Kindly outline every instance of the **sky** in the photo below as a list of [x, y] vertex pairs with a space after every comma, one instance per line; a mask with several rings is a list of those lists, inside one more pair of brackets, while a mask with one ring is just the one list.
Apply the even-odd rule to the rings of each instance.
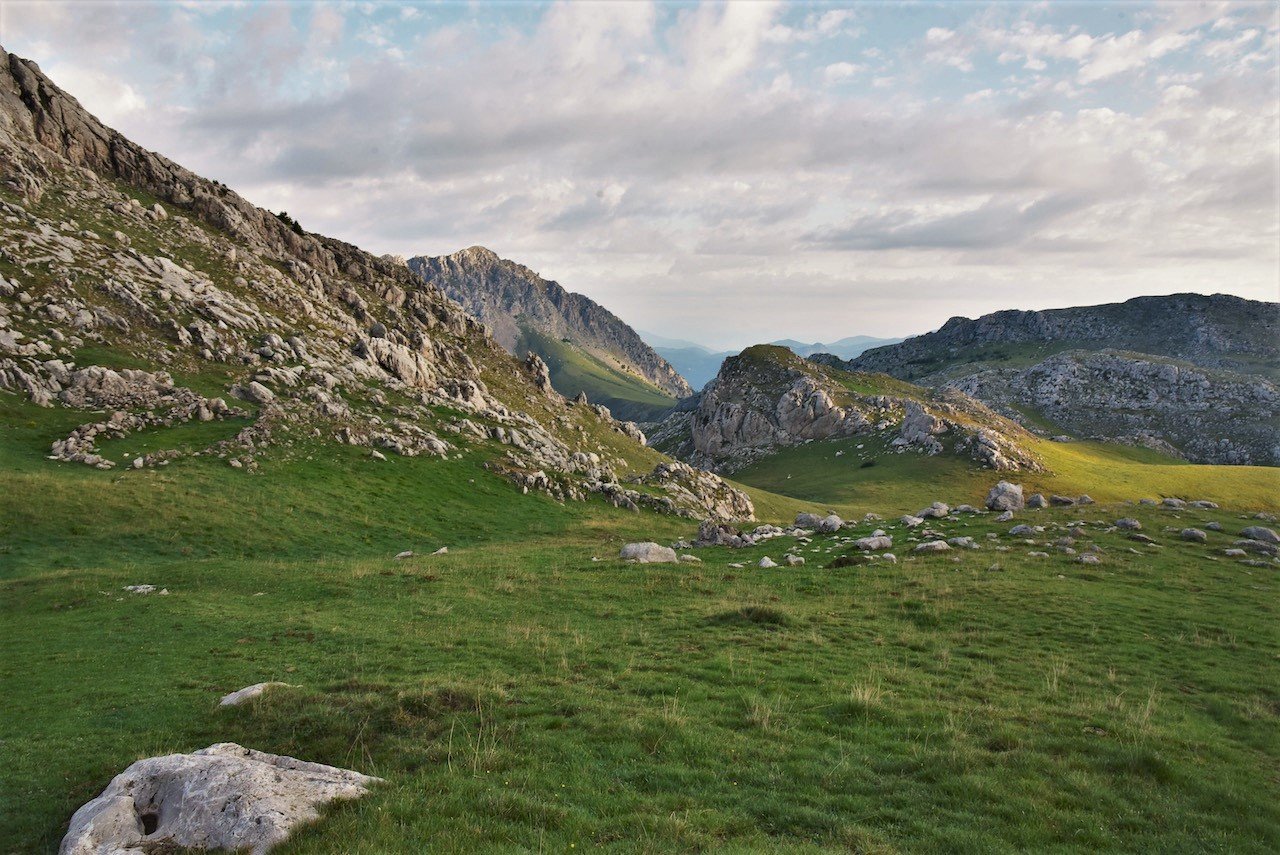
[[1133, 3], [552, 3], [0, 2], [0, 45], [32, 60], [98, 117], [135, 140], [273, 210], [288, 210], [306, 229], [346, 239], [378, 254], [438, 255], [481, 244], [601, 303], [637, 328], [722, 349], [781, 338], [827, 342], [851, 335], [897, 336], [935, 329], [951, 316], [1109, 302], [1139, 295], [1191, 291], [1280, 300], [1280, 4], [1211, 2]]

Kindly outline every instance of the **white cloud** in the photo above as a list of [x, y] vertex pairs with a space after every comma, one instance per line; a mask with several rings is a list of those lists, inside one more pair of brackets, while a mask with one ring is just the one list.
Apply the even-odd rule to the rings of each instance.
[[[480, 242], [592, 296], [637, 326], [726, 345], [790, 335], [827, 340], [858, 332], [915, 332], [957, 313], [1107, 300], [1138, 293], [1210, 289], [1274, 298], [1279, 228], [1275, 211], [1280, 124], [1271, 31], [1237, 7], [1196, 16], [1163, 6], [1119, 35], [1068, 25], [1049, 28], [1035, 9], [996, 7], [943, 22], [922, 13], [920, 26], [896, 40], [877, 34], [876, 8], [806, 10], [755, 3], [674, 8], [645, 3], [552, 5], [526, 27], [504, 21], [502, 7], [479, 6], [439, 27], [426, 14], [407, 23], [393, 6], [247, 6], [243, 9], [45, 4], [5, 9], [6, 48], [33, 53], [56, 79], [123, 132], [269, 207], [285, 207], [308, 227], [354, 241], [376, 252], [439, 253]], [[1201, 33], [1229, 15], [1231, 22], [1195, 44]]]
[[823, 78], [826, 83], [831, 84], [838, 83], [846, 80], [865, 70], [865, 66], [847, 62], [837, 62], [826, 66], [823, 70]]

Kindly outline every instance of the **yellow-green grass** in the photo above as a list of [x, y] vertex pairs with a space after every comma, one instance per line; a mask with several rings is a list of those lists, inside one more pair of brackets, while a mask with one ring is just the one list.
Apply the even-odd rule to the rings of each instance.
[[525, 327], [517, 348], [518, 355], [530, 350], [542, 357], [550, 370], [553, 387], [567, 397], [572, 398], [585, 391], [591, 401], [608, 406], [617, 418], [642, 421], [654, 420], [674, 406], [675, 398], [643, 379], [609, 364], [570, 342], [560, 340]]
[[937, 500], [979, 503], [996, 479], [1005, 478], [1023, 484], [1027, 494], [1038, 492], [1078, 496], [1084, 493], [1103, 503], [1172, 496], [1188, 499], [1207, 499], [1228, 506], [1275, 510], [1280, 508], [1280, 470], [1272, 467], [1192, 465], [1147, 449], [1097, 442], [1058, 443], [1045, 440], [1027, 440], [1026, 446], [1043, 461], [1049, 472], [996, 473], [948, 451], [932, 457], [909, 451], [899, 452], [877, 437], [858, 437], [850, 439], [811, 443], [781, 450], [733, 474], [734, 479], [759, 489], [825, 505], [850, 514], [871, 510], [912, 511]]

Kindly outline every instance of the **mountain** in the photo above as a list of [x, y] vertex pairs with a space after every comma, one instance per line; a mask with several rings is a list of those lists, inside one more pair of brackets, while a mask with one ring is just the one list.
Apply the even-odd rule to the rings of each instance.
[[446, 256], [410, 258], [408, 268], [458, 302], [467, 312], [484, 323], [501, 346], [521, 358], [529, 351], [538, 354], [551, 368], [552, 383], [558, 391], [572, 398], [582, 391], [594, 402], [604, 404], [625, 417], [646, 420], [672, 407], [675, 398], [691, 395], [692, 389], [676, 369], [618, 317], [583, 295], [568, 292], [555, 282], [544, 279], [525, 266], [501, 258], [484, 247], [472, 247]]
[[[5, 54], [0, 73], [0, 388], [36, 405], [77, 410], [79, 422], [51, 441], [50, 458], [100, 469], [152, 470], [180, 460], [212, 455], [252, 474], [264, 459], [293, 456], [296, 445], [363, 448], [370, 457], [476, 458], [523, 489], [571, 500], [597, 495], [620, 507], [646, 507], [695, 516], [751, 516], [746, 495], [650, 452], [635, 424], [615, 420], [606, 409], [568, 401], [551, 388], [549, 367], [538, 357], [515, 360], [439, 288], [393, 260], [375, 257], [347, 243], [307, 232], [293, 219], [258, 208], [221, 184], [204, 179], [104, 126], [28, 61]], [[476, 249], [439, 262], [439, 269], [530, 279], [528, 272]], [[612, 329], [624, 343], [635, 334], [581, 300], [566, 300], [588, 321]], [[688, 390], [669, 368], [671, 389]]]
[[900, 342], [902, 338], [882, 338], [860, 335], [843, 338], [829, 344], [819, 343], [806, 343], [790, 339], [785, 339], [772, 342], [772, 344], [785, 347], [803, 358], [818, 353], [829, 353], [844, 359], [853, 359], [869, 349]]
[[863, 437], [886, 453], [958, 454], [997, 471], [1040, 470], [1042, 465], [1020, 443], [1031, 436], [1022, 428], [953, 389], [939, 394], [881, 375], [854, 373], [807, 361], [779, 345], [757, 345], [725, 360], [717, 376], [695, 397], [687, 400], [651, 434], [654, 445], [701, 467], [729, 473], [780, 449], [817, 440]]
[[[646, 332], [640, 332], [641, 337], [661, 356], [674, 366], [694, 389], [701, 389], [718, 373], [725, 359], [737, 355], [739, 351], [716, 351], [694, 342], [669, 338]], [[785, 348], [804, 358], [817, 353], [828, 353], [836, 355], [843, 359], [851, 359], [869, 348], [902, 341], [896, 338], [879, 338], [868, 336], [851, 336], [829, 344], [800, 342], [789, 338], [770, 343]]]
[[1280, 465], [1280, 387], [1280, 304], [1220, 295], [1177, 294], [1163, 297], [1139, 297], [1122, 303], [1044, 311], [1003, 311], [975, 319], [953, 318], [937, 331], [867, 351], [852, 361], [816, 354], [815, 362], [854, 370], [880, 372], [933, 387], [959, 389], [1040, 430], [1149, 446], [1196, 462]]

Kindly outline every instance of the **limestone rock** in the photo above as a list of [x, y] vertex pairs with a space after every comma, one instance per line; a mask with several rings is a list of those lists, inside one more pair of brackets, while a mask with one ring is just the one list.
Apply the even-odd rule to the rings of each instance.
[[619, 559], [634, 561], [638, 563], [675, 563], [679, 560], [675, 551], [669, 547], [662, 546], [653, 542], [638, 542], [624, 545], [620, 552]]
[[1243, 529], [1240, 533], [1243, 538], [1275, 544], [1280, 544], [1280, 535], [1270, 528], [1259, 526], [1250, 526]]
[[991, 489], [986, 498], [986, 507], [993, 511], [1015, 511], [1023, 509], [1024, 505], [1022, 486], [1005, 481], [1000, 481]]
[[290, 684], [274, 681], [255, 684], [225, 695], [220, 699], [219, 706], [236, 706], [258, 697], [271, 689], [279, 687], [288, 687]]
[[169, 847], [246, 851], [261, 855], [286, 839], [294, 826], [319, 819], [318, 808], [330, 801], [363, 797], [379, 779], [348, 770], [247, 749], [232, 743], [220, 743], [190, 754], [175, 754], [139, 760], [113, 779], [103, 793], [77, 810], [59, 849], [60, 855], [127, 855]]

